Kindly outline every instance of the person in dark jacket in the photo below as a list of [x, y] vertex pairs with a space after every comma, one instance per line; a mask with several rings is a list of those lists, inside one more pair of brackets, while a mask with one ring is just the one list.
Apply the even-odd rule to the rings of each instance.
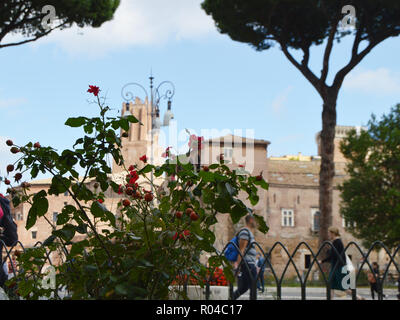
[[10, 204], [9, 200], [4, 197], [0, 193], [0, 227], [3, 231], [0, 235], [0, 253], [1, 251], [0, 260], [0, 266], [1, 264], [0, 273], [0, 286], [3, 287], [5, 282], [8, 278], [8, 275], [5, 274], [2, 266], [6, 261], [3, 262], [2, 259], [3, 246], [13, 246], [18, 242], [17, 226], [13, 220], [10, 209]]
[[[375, 291], [377, 294], [379, 300], [379, 289], [380, 291], [382, 287], [378, 282], [380, 279], [380, 275], [379, 266], [377, 262], [373, 262], [372, 265], [372, 272], [369, 272], [368, 275], [368, 281], [370, 285], [371, 292], [371, 296], [374, 301], [375, 297]], [[382, 296], [385, 298], [386, 298], [386, 294], [385, 296], [382, 292]]]
[[[344, 250], [344, 246], [340, 236], [339, 229], [335, 227], [331, 227], [328, 229], [329, 233], [329, 237], [332, 242], [332, 247], [329, 249], [327, 257], [319, 262], [321, 263], [330, 262], [330, 270], [329, 279], [331, 291], [331, 298], [333, 299], [335, 295], [335, 290], [346, 292], [347, 294], [351, 295], [351, 290], [343, 287], [344, 277], [348, 276], [348, 272], [343, 272], [344, 268], [346, 265], [346, 256]], [[358, 295], [356, 299], [363, 300], [363, 298]]]

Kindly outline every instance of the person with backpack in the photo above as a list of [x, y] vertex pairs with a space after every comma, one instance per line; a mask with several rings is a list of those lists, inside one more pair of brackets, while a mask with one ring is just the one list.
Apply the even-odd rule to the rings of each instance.
[[[5, 198], [1, 193], [0, 196], [0, 226], [3, 230], [0, 236], [0, 253], [1, 251], [0, 259], [0, 263], [3, 267], [2, 254], [3, 244], [10, 247], [15, 245], [18, 241], [17, 226], [13, 220], [11, 215], [10, 204], [9, 200]], [[5, 273], [2, 266], [0, 269], [0, 287], [3, 287], [8, 278], [8, 274]]]
[[[240, 230], [235, 238], [230, 242], [236, 244], [234, 245], [228, 246], [225, 256], [233, 263], [236, 270], [239, 269], [238, 276], [238, 288], [233, 294], [233, 300], [237, 299], [251, 288], [252, 284], [256, 281], [257, 273], [256, 265], [257, 253], [254, 244], [255, 241], [253, 233], [256, 227], [256, 223], [255, 219], [251, 214], [245, 217], [246, 227]], [[241, 254], [237, 253], [237, 248], [239, 248]], [[244, 261], [242, 261], [242, 256], [244, 257]]]

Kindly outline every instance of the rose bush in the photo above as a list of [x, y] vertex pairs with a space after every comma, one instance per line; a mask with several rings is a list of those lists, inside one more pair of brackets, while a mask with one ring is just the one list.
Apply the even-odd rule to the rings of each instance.
[[[180, 286], [174, 286], [172, 281], [181, 276], [204, 278], [218, 267], [222, 267], [226, 278], [232, 280], [232, 270], [225, 258], [218, 255], [213, 245], [216, 238], [210, 227], [217, 223], [216, 214], [229, 214], [235, 224], [252, 210], [238, 197], [240, 191], [246, 193], [252, 206], [260, 200], [257, 194], [259, 187], [267, 189], [269, 185], [262, 179], [246, 175], [239, 175], [225, 164], [224, 160], [200, 170], [194, 165], [187, 161], [187, 155], [173, 155], [171, 147], [165, 152], [166, 162], [160, 166], [149, 165], [147, 155], [142, 156], [140, 165], [126, 164], [121, 153], [124, 134], [119, 135], [118, 131], [127, 132], [131, 124], [139, 122], [134, 116], [120, 117], [109, 117], [110, 109], [99, 96], [99, 88], [91, 85], [88, 91], [94, 95], [99, 109], [99, 116], [91, 118], [83, 117], [71, 118], [66, 121], [67, 126], [83, 129], [83, 137], [76, 140], [72, 148], [59, 152], [52, 148], [30, 143], [24, 146], [17, 146], [12, 142], [6, 142], [14, 153], [18, 148], [19, 160], [7, 168], [8, 173], [16, 172], [15, 181], [19, 181], [24, 173], [34, 180], [39, 173], [50, 174], [52, 178], [50, 188], [32, 194], [27, 183], [9, 189], [15, 207], [24, 202], [31, 204], [25, 228], [31, 229], [42, 216], [52, 227], [52, 234], [40, 247], [27, 249], [18, 259], [22, 273], [16, 278], [18, 294], [26, 299], [37, 299], [41, 297], [61, 299], [60, 291], [67, 292], [64, 298], [71, 299], [168, 299], [172, 289], [185, 298]], [[59, 196], [67, 192], [73, 200], [73, 204], [66, 204], [57, 218], [56, 225], [45, 217], [49, 206], [48, 196]], [[41, 281], [45, 276], [44, 267], [50, 254], [62, 256], [62, 260], [56, 266], [56, 288], [45, 289], [41, 285]], [[117, 164], [126, 170], [125, 184], [118, 184], [111, 179], [112, 170], [107, 161], [107, 156], [111, 156]], [[120, 200], [117, 212], [110, 212], [105, 205], [106, 193], [111, 189]], [[255, 215], [261, 232], [266, 233], [268, 229], [262, 217]], [[190, 148], [201, 145], [201, 140], [190, 137]], [[203, 253], [208, 253], [208, 268], [199, 261]], [[155, 184], [149, 177], [150, 173], [163, 184]], [[83, 177], [77, 173], [83, 169]]]

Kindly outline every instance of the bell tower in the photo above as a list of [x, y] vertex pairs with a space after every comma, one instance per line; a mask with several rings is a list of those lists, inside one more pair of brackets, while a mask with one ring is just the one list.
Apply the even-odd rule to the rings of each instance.
[[[144, 155], [146, 155], [150, 163], [152, 148], [152, 139], [153, 141], [153, 147], [154, 161], [156, 164], [161, 155], [158, 143], [158, 133], [155, 129], [153, 133], [151, 133], [152, 127], [152, 114], [151, 105], [147, 99], [144, 101], [136, 97], [134, 102], [124, 103], [123, 102], [121, 114], [123, 116], [133, 115], [140, 122], [138, 123], [131, 124], [128, 133], [121, 130], [122, 144], [122, 152], [125, 162], [126, 167], [136, 164], [140, 166], [144, 163], [139, 160]], [[113, 174], [121, 173], [124, 169], [118, 166], [113, 162]]]

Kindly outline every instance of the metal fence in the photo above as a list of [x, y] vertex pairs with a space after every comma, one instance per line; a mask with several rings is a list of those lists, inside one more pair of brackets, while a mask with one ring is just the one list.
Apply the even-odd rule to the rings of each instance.
[[[236, 278], [242, 267], [246, 269], [250, 277], [250, 282], [249, 286], [250, 294], [250, 300], [257, 300], [257, 283], [260, 279], [263, 267], [268, 268], [273, 277], [273, 282], [271, 285], [276, 288], [276, 299], [281, 300], [283, 283], [285, 277], [290, 266], [294, 268], [297, 280], [300, 285], [301, 295], [301, 300], [307, 300], [306, 288], [310, 280], [310, 275], [314, 265], [319, 270], [322, 277], [323, 286], [326, 288], [326, 299], [330, 300], [333, 298], [331, 294], [331, 274], [346, 265], [345, 256], [353, 247], [361, 256], [362, 264], [354, 271], [354, 287], [350, 289], [353, 301], [357, 299], [357, 283], [360, 277], [361, 273], [366, 271], [362, 267], [367, 266], [367, 271], [370, 271], [375, 281], [378, 292], [378, 299], [382, 300], [384, 296], [383, 291], [384, 284], [388, 277], [391, 266], [393, 266], [398, 278], [398, 283], [400, 280], [400, 264], [395, 261], [396, 257], [400, 259], [399, 246], [391, 252], [382, 242], [378, 241], [374, 243], [368, 250], [362, 249], [362, 247], [355, 242], [349, 242], [344, 249], [343, 253], [339, 253], [332, 243], [328, 241], [324, 242], [315, 253], [310, 245], [305, 242], [299, 242], [291, 254], [286, 246], [281, 242], [276, 242], [266, 253], [262, 248], [258, 242], [254, 242], [249, 245], [242, 256], [239, 249], [235, 243], [231, 241], [230, 243], [235, 247], [241, 257], [241, 263], [235, 272]], [[377, 276], [373, 270], [370, 258], [373, 250], [383, 249], [390, 261], [383, 270], [383, 273]], [[252, 247], [256, 247], [265, 260], [257, 274], [252, 274], [249, 263], [243, 258]], [[294, 259], [301, 248], [306, 248], [311, 255], [312, 259], [306, 273], [302, 275], [299, 268]], [[287, 256], [287, 262], [283, 266], [283, 271], [279, 276], [271, 261], [272, 253], [277, 248], [283, 250]], [[319, 260], [325, 257], [327, 250], [333, 250], [333, 252], [338, 258], [336, 265], [332, 266], [328, 276]], [[206, 301], [209, 300], [211, 295], [210, 285], [212, 275], [206, 279], [205, 292]], [[233, 299], [234, 287], [232, 283], [229, 283], [229, 299]], [[229, 244], [218, 254], [223, 255]], [[398, 294], [400, 295], [400, 283], [399, 284]]]
[[[352, 249], [359, 253], [361, 257], [361, 263], [355, 271], [355, 287], [350, 289], [353, 301], [357, 299], [357, 284], [362, 272], [365, 272], [364, 266], [367, 266], [367, 270], [372, 274], [376, 282], [378, 290], [378, 299], [382, 300], [384, 296], [383, 292], [384, 284], [387, 282], [390, 270], [394, 270], [397, 275], [398, 282], [400, 282], [400, 264], [396, 262], [396, 258], [400, 260], [400, 245], [395, 249], [391, 251], [380, 241], [375, 242], [368, 250], [364, 249], [355, 242], [348, 243], [342, 254], [338, 252], [331, 242], [325, 241], [315, 253], [310, 245], [305, 242], [298, 243], [293, 252], [289, 252], [288, 248], [281, 242], [276, 242], [266, 253], [258, 242], [253, 242], [248, 246], [243, 255], [237, 246], [234, 242], [230, 242], [238, 251], [241, 258], [241, 263], [235, 273], [236, 278], [242, 266], [248, 271], [250, 278], [249, 291], [250, 289], [250, 300], [258, 300], [257, 287], [257, 283], [260, 279], [263, 267], [267, 268], [268, 272], [272, 275], [272, 283], [268, 283], [268, 285], [276, 288], [276, 299], [281, 300], [284, 281], [290, 267], [294, 268], [297, 281], [300, 285], [301, 297], [302, 300], [307, 300], [306, 289], [311, 280], [311, 274], [313, 267], [321, 273], [323, 287], [326, 289], [326, 299], [331, 301], [331, 273], [327, 274], [325, 269], [319, 260], [324, 258], [328, 249], [333, 250], [339, 259], [338, 263], [334, 266], [331, 266], [331, 272], [347, 264], [343, 257], [346, 254]], [[11, 268], [10, 276], [17, 276], [21, 270], [18, 267], [13, 259], [16, 250], [25, 252], [25, 248], [19, 240], [13, 247], [9, 248], [0, 240], [0, 244], [2, 248], [1, 256], [2, 258], [1, 268], [6, 262]], [[372, 252], [379, 249], [383, 249], [389, 259], [389, 263], [385, 267], [380, 275], [377, 276], [374, 271], [370, 260]], [[258, 273], [252, 274], [249, 263], [243, 258], [252, 247], [255, 247], [265, 260]], [[299, 253], [301, 249], [306, 249], [312, 257], [306, 272], [302, 273], [302, 269], [295, 260], [295, 256]], [[279, 276], [276, 268], [271, 260], [273, 252], [279, 249], [284, 252], [287, 260], [285, 264], [279, 266], [282, 271]], [[211, 295], [211, 283], [213, 279], [213, 272], [205, 280], [205, 299], [210, 301]], [[46, 254], [47, 258], [42, 267], [46, 265], [54, 265], [49, 253], [46, 249]], [[229, 299], [233, 299], [234, 287], [234, 283], [229, 283]], [[228, 243], [218, 254], [222, 256], [230, 243]], [[43, 246], [41, 242], [36, 242], [35, 247]], [[187, 292], [188, 283], [186, 282], [183, 289]], [[59, 298], [57, 291], [56, 298]], [[400, 293], [400, 283], [399, 285], [399, 295]]]

